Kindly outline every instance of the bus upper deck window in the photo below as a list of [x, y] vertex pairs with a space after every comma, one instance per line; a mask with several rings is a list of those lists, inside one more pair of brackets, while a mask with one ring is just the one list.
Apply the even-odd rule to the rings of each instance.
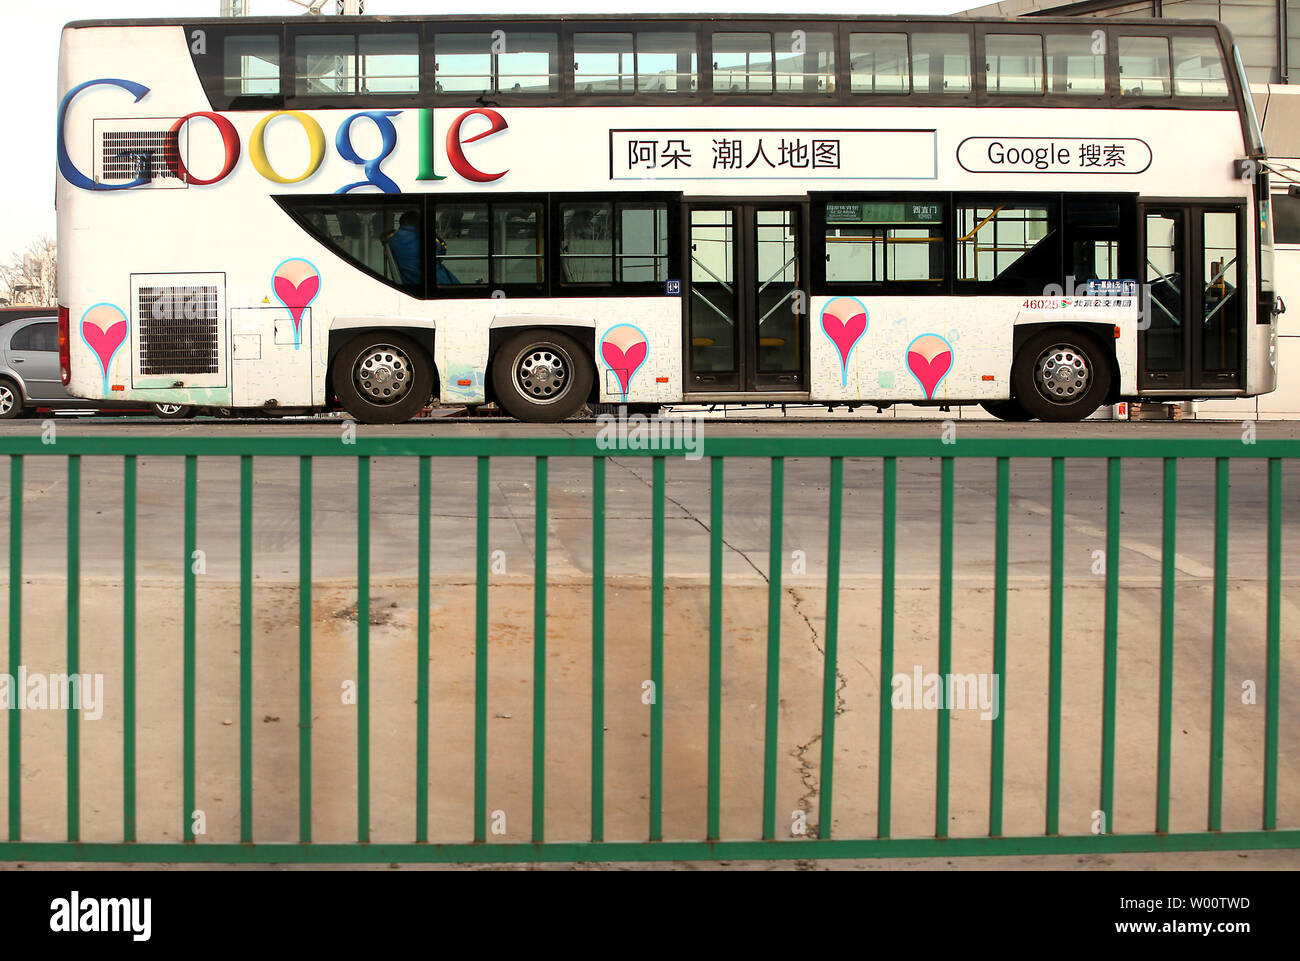
[[770, 94], [774, 91], [773, 58], [773, 39], [770, 33], [733, 33], [717, 32], [712, 35], [713, 55], [713, 88], [715, 93], [724, 94]]
[[496, 90], [503, 93], [546, 94], [558, 91], [558, 40], [556, 34], [536, 33], [518, 33], [511, 31], [507, 35], [505, 52], [495, 54], [497, 77]]
[[1076, 33], [1049, 33], [1046, 37], [1047, 71], [1047, 89], [1050, 94], [1104, 96], [1106, 80], [1104, 44], [1098, 43], [1090, 33]]
[[850, 37], [850, 92], [855, 93], [906, 94], [910, 91], [910, 69], [908, 49], [908, 35], [904, 33], [852, 33]]
[[1118, 41], [1121, 94], [1126, 97], [1166, 97], [1171, 96], [1169, 38], [1161, 37], [1121, 36]]
[[382, 93], [418, 93], [419, 75], [418, 34], [381, 33], [377, 34], [303, 34], [295, 39], [297, 95], [348, 95]]
[[492, 91], [492, 68], [491, 39], [489, 34], [470, 34], [438, 33], [435, 39], [435, 70], [436, 90], [440, 93], [465, 93], [479, 95]]
[[274, 96], [280, 92], [280, 39], [277, 34], [231, 35], [225, 38], [223, 64], [223, 93], [232, 98], [248, 96]]
[[695, 34], [647, 31], [636, 34], [636, 71], [638, 92], [652, 94], [689, 94], [698, 90], [698, 66], [697, 39]]
[[1173, 91], [1176, 96], [1201, 97], [1227, 97], [1228, 91], [1224, 63], [1216, 41], [1213, 37], [1175, 36], [1173, 40]]
[[987, 91], [992, 94], [1013, 95], [1037, 95], [1043, 93], [1043, 41], [1041, 36], [1034, 34], [990, 34], [985, 36], [986, 72]]
[[576, 33], [574, 37], [574, 90], [580, 94], [632, 93], [635, 82], [635, 55], [633, 35], [629, 33]]
[[912, 88], [914, 93], [940, 93], [965, 94], [971, 91], [971, 43], [969, 34], [950, 32], [914, 32], [911, 36], [912, 74]]
[[803, 32], [802, 36], [778, 34], [775, 61], [776, 86], [777, 92], [831, 93], [834, 89], [834, 34], [829, 32]]
[[419, 40], [417, 34], [373, 34], [359, 37], [358, 62], [358, 85], [360, 93], [419, 93]]
[[438, 93], [480, 95], [500, 93], [527, 94], [555, 93], [558, 89], [558, 37], [552, 33], [520, 33], [511, 31], [506, 38], [504, 52], [494, 52], [494, 42], [491, 33], [439, 33], [435, 39], [435, 82]]

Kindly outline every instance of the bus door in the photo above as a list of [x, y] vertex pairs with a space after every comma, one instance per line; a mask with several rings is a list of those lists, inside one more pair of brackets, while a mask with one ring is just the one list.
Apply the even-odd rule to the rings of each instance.
[[802, 204], [723, 202], [692, 205], [684, 218], [690, 262], [685, 345], [686, 356], [684, 389], [686, 393], [807, 391], [808, 344], [807, 217]]
[[1234, 389], [1242, 387], [1244, 325], [1248, 314], [1243, 284], [1247, 278], [1243, 255], [1243, 209], [1234, 205], [1147, 205], [1143, 209], [1143, 275], [1147, 287], [1142, 296], [1148, 325], [1139, 332], [1139, 389], [1154, 390]]

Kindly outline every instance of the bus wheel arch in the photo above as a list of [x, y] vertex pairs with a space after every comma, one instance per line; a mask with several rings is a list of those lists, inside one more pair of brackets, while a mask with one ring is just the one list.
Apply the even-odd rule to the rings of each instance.
[[336, 383], [336, 360], [339, 352], [354, 341], [362, 337], [402, 337], [412, 342], [427, 365], [431, 374], [431, 397], [436, 400], [439, 396], [441, 379], [435, 360], [436, 330], [426, 327], [398, 327], [375, 325], [376, 326], [335, 328], [330, 331], [326, 370], [325, 396], [327, 408], [333, 406], [334, 399], [338, 398], [340, 406], [346, 409], [346, 405]]
[[495, 327], [491, 333], [489, 368], [490, 396], [506, 413], [523, 422], [558, 422], [576, 414], [590, 399], [595, 389], [594, 332], [592, 328], [577, 325]]
[[432, 352], [412, 336], [410, 329], [370, 328], [338, 331], [343, 336], [336, 350], [331, 336], [328, 390], [348, 413], [361, 423], [403, 423], [418, 415], [436, 394], [437, 374]]
[[1014, 399], [1031, 418], [1059, 422], [1082, 420], [1110, 400], [1119, 382], [1113, 344], [1107, 346], [1094, 327], [1111, 333], [1112, 325], [1068, 324], [1042, 324], [1016, 330], [1016, 345], [1011, 376]]

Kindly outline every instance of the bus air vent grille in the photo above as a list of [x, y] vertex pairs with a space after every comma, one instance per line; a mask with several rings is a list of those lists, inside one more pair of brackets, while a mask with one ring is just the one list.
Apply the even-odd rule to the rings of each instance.
[[217, 286], [141, 286], [138, 291], [137, 315], [138, 319], [139, 371], [143, 375], [198, 374], [219, 372], [220, 359], [218, 291]]
[[138, 130], [107, 131], [102, 134], [101, 181], [131, 182], [141, 175], [141, 161], [147, 156], [149, 160], [149, 179], [176, 179], [177, 161], [179, 157], [177, 136], [168, 130], [142, 131]]

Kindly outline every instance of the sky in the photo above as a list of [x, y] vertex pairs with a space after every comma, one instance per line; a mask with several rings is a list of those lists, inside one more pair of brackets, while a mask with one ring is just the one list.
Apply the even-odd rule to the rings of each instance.
[[[0, 149], [0, 261], [8, 262], [10, 255], [42, 235], [54, 236], [54, 149], [58, 44], [62, 24], [79, 19], [218, 16], [221, 0], [0, 0], [0, 89], [7, 91], [4, 107], [10, 142], [25, 149]], [[567, 0], [561, 3], [495, 0], [491, 9], [503, 16], [548, 13], [755, 13], [813, 12], [836, 14], [948, 14], [980, 5], [983, 0], [910, 0], [903, 6], [888, 0], [742, 0]], [[481, 0], [366, 0], [366, 14], [484, 13]], [[292, 16], [303, 9], [289, 0], [249, 0], [252, 16]], [[334, 11], [334, 0], [327, 0], [326, 9]]]

